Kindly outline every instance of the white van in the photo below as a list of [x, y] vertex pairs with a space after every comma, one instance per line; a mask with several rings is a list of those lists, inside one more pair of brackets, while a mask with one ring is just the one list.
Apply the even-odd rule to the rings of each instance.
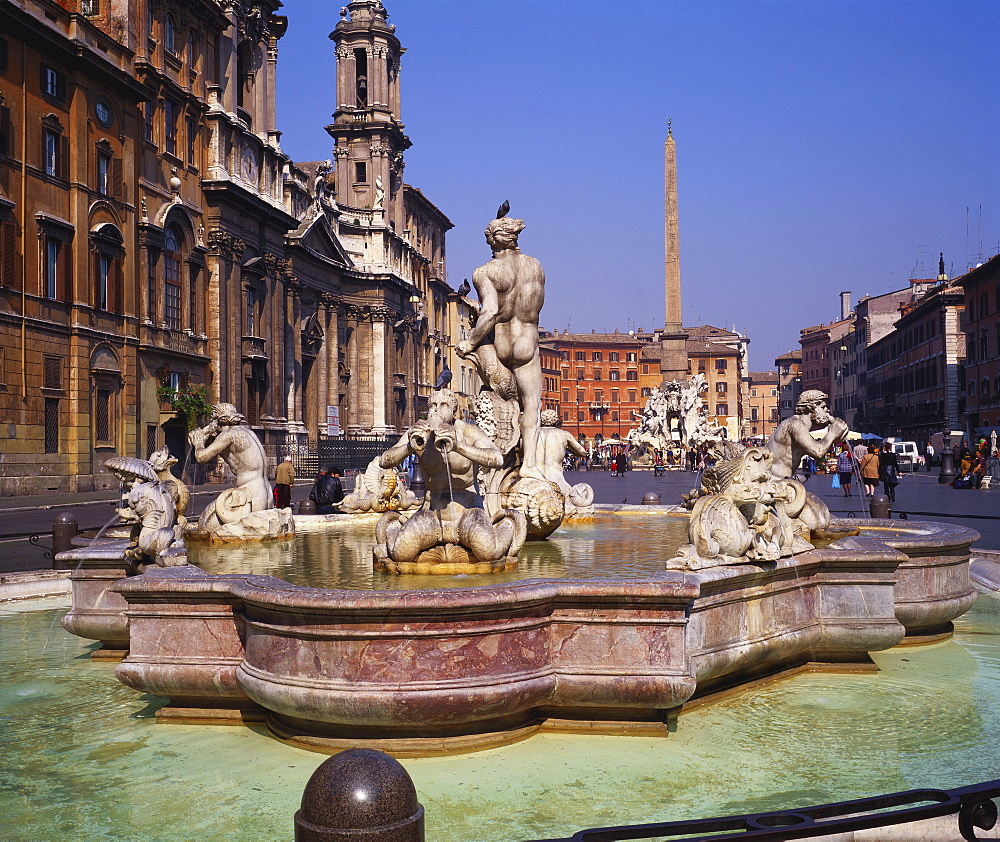
[[919, 451], [915, 442], [909, 441], [899, 441], [892, 439], [886, 439], [886, 446], [891, 445], [892, 451], [897, 455], [900, 471], [915, 471], [918, 467], [924, 463], [924, 457]]

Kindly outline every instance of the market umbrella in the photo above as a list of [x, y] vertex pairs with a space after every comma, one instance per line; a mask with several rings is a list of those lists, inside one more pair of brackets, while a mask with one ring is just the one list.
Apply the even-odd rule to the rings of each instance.
[[884, 441], [883, 437], [873, 434], [869, 433], [865, 433], [860, 436], [862, 441]]

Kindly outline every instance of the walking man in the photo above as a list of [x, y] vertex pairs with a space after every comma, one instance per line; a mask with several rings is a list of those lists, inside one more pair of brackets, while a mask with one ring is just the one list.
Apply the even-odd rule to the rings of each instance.
[[292, 463], [292, 456], [288, 455], [277, 467], [275, 475], [275, 502], [277, 508], [288, 508], [291, 504], [290, 494], [295, 478], [295, 472]]

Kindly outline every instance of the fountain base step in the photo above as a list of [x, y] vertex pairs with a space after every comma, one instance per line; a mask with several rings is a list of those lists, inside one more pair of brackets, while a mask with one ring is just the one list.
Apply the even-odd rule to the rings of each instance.
[[251, 706], [236, 708], [214, 707], [187, 707], [171, 705], [165, 705], [156, 712], [156, 720], [158, 724], [236, 725], [259, 723], [265, 722], [265, 711], [257, 706]]

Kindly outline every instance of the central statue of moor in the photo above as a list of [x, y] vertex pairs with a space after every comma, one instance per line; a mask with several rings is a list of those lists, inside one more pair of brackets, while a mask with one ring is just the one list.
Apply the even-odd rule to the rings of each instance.
[[505, 202], [495, 219], [488, 224], [484, 234], [493, 254], [492, 259], [474, 271], [473, 280], [481, 306], [477, 321], [469, 339], [459, 342], [456, 347], [457, 355], [473, 360], [483, 380], [500, 397], [506, 400], [517, 399], [521, 409], [519, 422], [522, 445], [521, 477], [545, 480], [536, 458], [538, 442], [543, 381], [541, 371], [538, 340], [539, 314], [544, 302], [544, 272], [538, 260], [520, 252], [517, 237], [524, 228], [523, 220], [505, 217], [510, 206]]

